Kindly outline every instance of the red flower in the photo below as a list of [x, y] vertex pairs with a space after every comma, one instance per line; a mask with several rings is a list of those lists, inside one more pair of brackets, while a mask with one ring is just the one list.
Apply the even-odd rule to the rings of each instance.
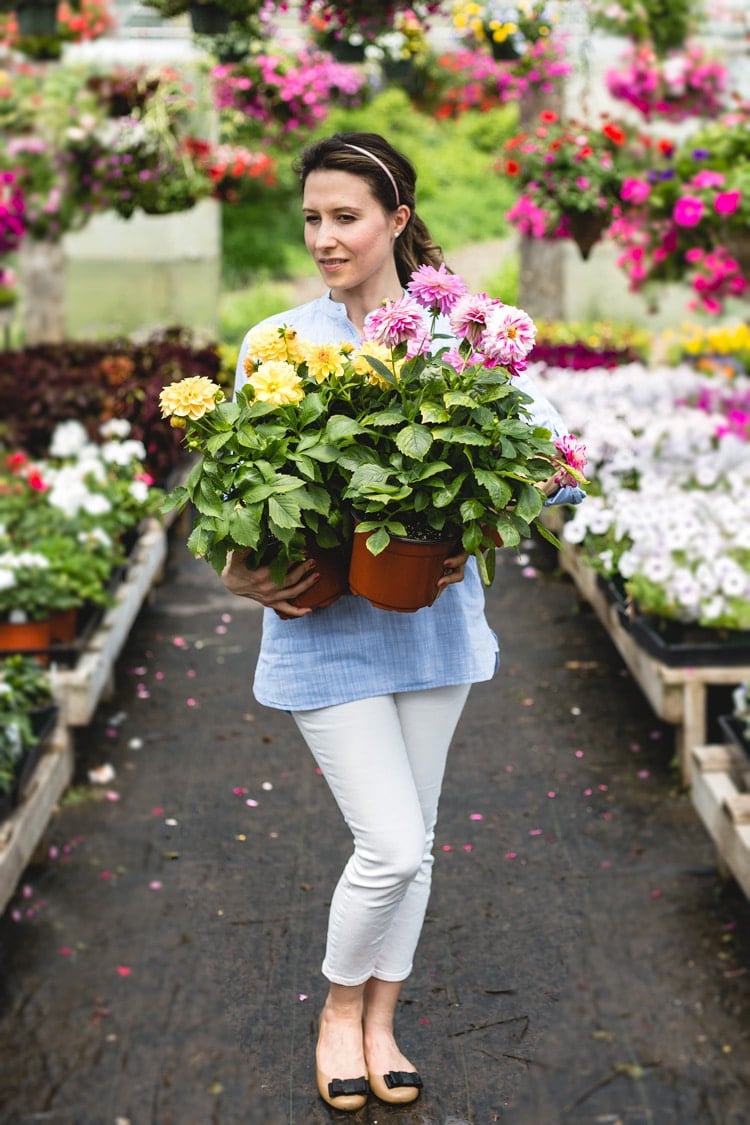
[[558, 119], [558, 115], [554, 111], [548, 110], [543, 110], [539, 115], [540, 120], [546, 123], [555, 123]]
[[514, 176], [519, 174], [520, 170], [520, 166], [518, 162], [514, 160], [507, 160], [505, 163], [505, 170], [508, 175]]
[[674, 143], [666, 139], [661, 139], [658, 143], [658, 147], [661, 154], [669, 156], [674, 152]]
[[617, 145], [621, 145], [625, 143], [626, 135], [624, 131], [618, 126], [609, 122], [603, 129], [604, 134]]

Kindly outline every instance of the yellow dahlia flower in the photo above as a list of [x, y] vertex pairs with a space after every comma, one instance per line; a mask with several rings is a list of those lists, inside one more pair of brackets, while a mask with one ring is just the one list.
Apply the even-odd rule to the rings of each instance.
[[269, 403], [275, 406], [297, 403], [304, 397], [304, 392], [302, 382], [293, 365], [283, 360], [271, 360], [264, 363], [248, 377], [248, 382], [253, 388], [256, 400]]
[[365, 341], [354, 352], [352, 356], [352, 363], [355, 373], [362, 377], [367, 379], [370, 383], [387, 390], [390, 385], [387, 381], [373, 366], [368, 357], [372, 357], [379, 360], [393, 372], [395, 378], [398, 379], [403, 360], [393, 363], [390, 349], [380, 343]]
[[162, 419], [171, 415], [196, 420], [215, 409], [218, 396], [223, 394], [219, 385], [204, 376], [192, 376], [173, 383], [163, 388], [159, 397]]
[[339, 346], [332, 344], [323, 344], [315, 345], [311, 344], [308, 349], [307, 356], [308, 373], [320, 384], [332, 376], [342, 377], [344, 373], [344, 357]]
[[247, 338], [248, 344], [247, 354], [251, 364], [253, 360], [263, 362], [271, 360], [282, 360], [297, 365], [305, 359], [308, 344], [300, 339], [295, 329], [287, 326], [269, 325], [262, 325], [250, 330]]

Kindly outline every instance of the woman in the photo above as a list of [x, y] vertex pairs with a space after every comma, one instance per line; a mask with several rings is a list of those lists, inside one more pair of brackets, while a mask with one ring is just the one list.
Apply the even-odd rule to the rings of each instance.
[[[322, 1099], [339, 1110], [357, 1110], [370, 1091], [391, 1104], [416, 1100], [423, 1083], [412, 1061], [399, 1050], [394, 1033], [394, 1015], [403, 981], [409, 976], [429, 897], [435, 820], [448, 748], [472, 683], [492, 678], [498, 662], [498, 644], [485, 619], [483, 590], [473, 557], [459, 551], [447, 559], [436, 603], [411, 615], [377, 610], [361, 597], [345, 596], [324, 611], [299, 608], [291, 601], [317, 581], [313, 558], [291, 568], [281, 589], [272, 581], [267, 568], [248, 572], [241, 555], [230, 558], [222, 576], [228, 590], [266, 606], [254, 691], [260, 703], [290, 711], [328, 783], [354, 838], [354, 849], [332, 898], [323, 971], [330, 988], [321, 1014], [316, 1056], [317, 1086]], [[298, 161], [307, 247], [330, 290], [325, 296], [270, 318], [266, 323], [290, 325], [311, 342], [361, 341], [365, 317], [387, 299], [398, 299], [413, 271], [423, 264], [438, 266], [443, 256], [415, 211], [415, 172], [409, 161], [378, 134], [342, 133], [308, 147]], [[560, 436], [565, 430], [550, 403], [535, 394], [534, 419]], [[555, 496], [556, 503], [580, 500], [577, 489], [564, 489]], [[244, 383], [245, 340], [237, 365], [237, 387]], [[523, 389], [535, 393], [522, 376]]]

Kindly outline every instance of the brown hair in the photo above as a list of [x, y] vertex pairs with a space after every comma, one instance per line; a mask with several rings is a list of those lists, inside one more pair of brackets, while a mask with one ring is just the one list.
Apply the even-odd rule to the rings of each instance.
[[[378, 133], [351, 132], [337, 134], [308, 146], [296, 161], [294, 167], [303, 188], [309, 173], [323, 169], [344, 171], [367, 181], [374, 196], [386, 212], [394, 212], [401, 203], [409, 207], [411, 214], [394, 247], [395, 260], [400, 283], [405, 286], [414, 271], [421, 265], [439, 266], [444, 259], [441, 248], [433, 241], [427, 227], [415, 211], [416, 172], [410, 161]], [[379, 163], [386, 165], [387, 173]], [[358, 151], [348, 145], [357, 146]]]

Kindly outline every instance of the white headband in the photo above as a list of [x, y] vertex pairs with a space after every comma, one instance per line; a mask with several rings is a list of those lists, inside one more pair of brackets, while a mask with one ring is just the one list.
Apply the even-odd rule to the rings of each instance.
[[377, 164], [384, 171], [391, 183], [393, 188], [396, 201], [396, 207], [400, 206], [400, 197], [397, 185], [394, 177], [391, 171], [381, 159], [373, 153], [356, 145], [344, 142], [345, 146], [358, 152], [366, 156]]

